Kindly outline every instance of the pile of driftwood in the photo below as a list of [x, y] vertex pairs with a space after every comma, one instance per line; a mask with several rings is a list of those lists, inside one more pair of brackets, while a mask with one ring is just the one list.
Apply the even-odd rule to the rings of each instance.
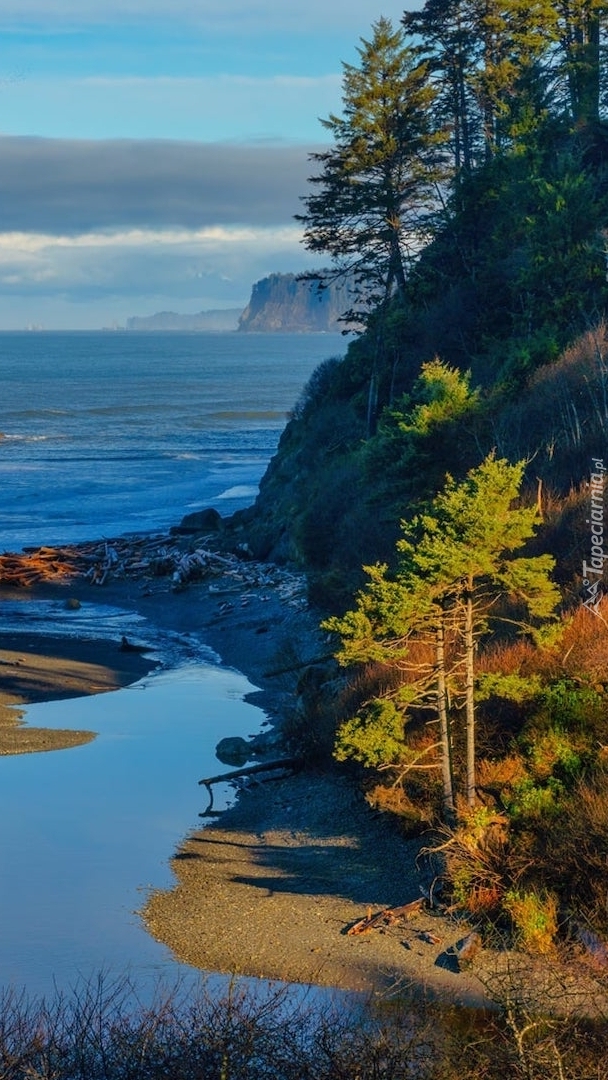
[[200, 545], [189, 551], [167, 537], [136, 537], [64, 546], [27, 549], [21, 554], [6, 553], [0, 556], [0, 585], [28, 587], [40, 582], [64, 581], [76, 577], [83, 577], [92, 584], [100, 586], [113, 579], [141, 579], [168, 578], [172, 589], [177, 592], [193, 582], [216, 578], [223, 579], [217, 584], [210, 584], [209, 589], [219, 595], [239, 592], [243, 603], [243, 589], [268, 587], [277, 592], [283, 601], [299, 605], [305, 603], [306, 585], [304, 577], [278, 567], [243, 559], [231, 553], [218, 553]]
[[41, 581], [53, 581], [64, 580], [80, 572], [73, 549], [41, 547], [33, 551], [28, 551], [22, 554], [0, 554], [0, 584], [27, 587]]

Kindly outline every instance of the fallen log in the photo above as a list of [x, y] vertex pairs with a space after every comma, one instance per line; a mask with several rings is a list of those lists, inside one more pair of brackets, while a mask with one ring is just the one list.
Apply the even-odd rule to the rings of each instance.
[[212, 784], [226, 782], [248, 776], [281, 769], [297, 769], [301, 764], [301, 758], [288, 757], [265, 762], [257, 763], [202, 779], [198, 781], [199, 786], [204, 785], [208, 792], [210, 801], [208, 807], [198, 816], [209, 816], [213, 806], [213, 795]]
[[346, 930], [347, 936], [362, 934], [381, 927], [392, 925], [400, 919], [409, 918], [419, 913], [424, 907], [426, 902], [423, 896], [409, 903], [384, 910], [374, 915], [369, 914]]

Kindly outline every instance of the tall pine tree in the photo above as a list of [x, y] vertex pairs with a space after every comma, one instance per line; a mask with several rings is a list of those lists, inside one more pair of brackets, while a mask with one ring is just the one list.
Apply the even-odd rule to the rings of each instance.
[[333, 115], [321, 122], [334, 141], [330, 149], [310, 155], [321, 170], [310, 178], [312, 193], [303, 197], [305, 212], [296, 217], [304, 226], [304, 243], [310, 250], [331, 256], [332, 269], [319, 275], [322, 281], [340, 274], [355, 278], [362, 303], [370, 308], [405, 290], [408, 266], [427, 234], [429, 214], [434, 202], [436, 185], [443, 175], [443, 135], [432, 128], [432, 105], [436, 93], [429, 81], [427, 67], [405, 42], [404, 30], [393, 28], [390, 21], [382, 17], [374, 26], [371, 41], [362, 40], [359, 66], [343, 64], [343, 115]]

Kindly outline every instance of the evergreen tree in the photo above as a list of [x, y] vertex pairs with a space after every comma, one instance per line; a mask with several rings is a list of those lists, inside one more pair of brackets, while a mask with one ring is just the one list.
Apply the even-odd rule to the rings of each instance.
[[445, 604], [458, 609], [464, 646], [466, 732], [467, 802], [474, 805], [476, 786], [474, 667], [476, 641], [487, 628], [488, 616], [500, 592], [515, 598], [525, 606], [530, 616], [545, 619], [551, 616], [559, 599], [559, 592], [548, 577], [555, 563], [551, 556], [513, 557], [513, 552], [520, 548], [532, 537], [539, 522], [537, 507], [517, 507], [513, 505], [519, 494], [525, 463], [512, 464], [491, 455], [459, 484], [449, 476], [444, 489], [433, 501], [430, 510], [404, 525], [402, 538], [397, 545], [403, 563], [411, 574], [417, 573], [434, 590], [438, 590]]
[[[387, 666], [400, 677], [395, 688], [367, 702], [357, 715], [344, 722], [339, 729], [335, 752], [338, 760], [354, 759], [369, 767], [394, 770], [401, 781], [413, 769], [436, 767], [420, 758], [439, 748], [442, 783], [444, 819], [450, 824], [454, 824], [454, 797], [447, 701], [446, 626], [448, 615], [440, 593], [431, 589], [419, 576], [404, 568], [390, 574], [387, 565], [365, 567], [369, 580], [367, 586], [357, 596], [356, 607], [341, 618], [334, 617], [325, 621], [324, 628], [339, 634], [342, 646], [336, 654], [337, 661], [344, 666], [375, 661]], [[435, 709], [439, 724], [439, 743], [426, 748], [423, 755], [410, 751], [407, 743], [406, 722], [409, 711], [415, 707], [423, 708], [430, 706]], [[435, 663], [431, 664], [412, 656], [412, 642], [426, 641], [434, 649]]]
[[[386, 566], [367, 568], [370, 583], [358, 595], [355, 608], [343, 617], [330, 619], [323, 625], [341, 636], [341, 646], [336, 658], [344, 665], [375, 660], [396, 668], [404, 679], [390, 694], [390, 705], [386, 708], [386, 695], [369, 703], [359, 716], [347, 721], [338, 732], [337, 757], [351, 757], [375, 767], [381, 763], [406, 773], [412, 762], [406, 751], [405, 721], [411, 706], [433, 700], [439, 724], [444, 817], [451, 822], [454, 807], [447, 691], [448, 682], [459, 688], [464, 698], [466, 718], [466, 796], [472, 806], [476, 796], [474, 668], [476, 641], [487, 630], [492, 610], [501, 594], [517, 600], [532, 618], [547, 619], [553, 612], [560, 595], [548, 576], [555, 562], [550, 556], [512, 557], [533, 534], [538, 521], [536, 507], [515, 507], [525, 463], [512, 465], [491, 455], [459, 484], [448, 476], [446, 485], [424, 513], [403, 524], [396, 570], [391, 573]], [[464, 658], [460, 673], [446, 662], [446, 630], [461, 634]], [[412, 641], [434, 641], [435, 663], [431, 668], [412, 659]], [[529, 629], [527, 622], [514, 620]]]
[[404, 13], [403, 24], [407, 31], [418, 38], [417, 51], [428, 63], [452, 136], [456, 174], [469, 173], [474, 165], [493, 156], [499, 149], [507, 147], [536, 127], [548, 108], [549, 56], [557, 37], [557, 12], [550, 0], [428, 0], [420, 11]]
[[330, 149], [311, 155], [311, 160], [322, 168], [309, 179], [314, 191], [303, 198], [306, 210], [296, 218], [304, 224], [304, 244], [312, 251], [328, 254], [334, 262], [331, 270], [316, 275], [323, 282], [334, 276], [353, 274], [364, 302], [371, 307], [405, 290], [408, 266], [426, 235], [436, 185], [444, 173], [440, 153], [445, 136], [432, 129], [431, 108], [435, 95], [425, 64], [419, 61], [413, 49], [406, 45], [403, 30], [394, 30], [390, 21], [382, 17], [373, 26], [372, 41], [361, 40], [359, 67], [343, 64], [343, 116], [332, 115], [322, 123], [335, 142]]
[[446, 129], [453, 158], [453, 166], [457, 176], [462, 172], [470, 174], [478, 153], [481, 126], [478, 108], [472, 85], [471, 77], [476, 67], [479, 44], [477, 29], [472, 20], [468, 0], [427, 0], [422, 9], [404, 13], [402, 22], [407, 34], [411, 36], [414, 50], [427, 64], [431, 81], [436, 91], [434, 106], [436, 126]]
[[559, 20], [559, 38], [561, 49], [561, 70], [565, 78], [570, 116], [575, 125], [581, 125], [598, 122], [600, 115], [601, 85], [602, 33], [604, 29], [608, 7], [604, 0], [558, 0], [555, 4]]

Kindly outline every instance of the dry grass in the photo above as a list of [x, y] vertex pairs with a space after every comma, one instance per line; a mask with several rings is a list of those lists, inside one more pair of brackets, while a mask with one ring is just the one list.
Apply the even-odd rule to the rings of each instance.
[[604, 321], [584, 334], [555, 361], [540, 368], [533, 375], [526, 391], [509, 407], [502, 409], [495, 423], [493, 435], [499, 454], [513, 460], [526, 459], [533, 462], [529, 475], [542, 477], [545, 484], [564, 494], [589, 472], [590, 457], [601, 455], [605, 442], [605, 431], [608, 418], [608, 329]]

